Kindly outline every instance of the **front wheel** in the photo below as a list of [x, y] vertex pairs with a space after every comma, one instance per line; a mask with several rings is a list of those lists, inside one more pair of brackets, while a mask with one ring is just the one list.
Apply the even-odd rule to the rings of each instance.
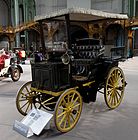
[[11, 71], [11, 79], [15, 82], [19, 80], [20, 78], [21, 73], [20, 72], [19, 68], [13, 68]]
[[56, 104], [54, 117], [55, 123], [56, 128], [61, 132], [67, 132], [74, 128], [78, 121], [80, 117], [82, 109], [82, 99], [79, 93], [80, 92], [78, 92], [74, 89], [68, 89], [70, 90], [66, 90], [59, 98]]

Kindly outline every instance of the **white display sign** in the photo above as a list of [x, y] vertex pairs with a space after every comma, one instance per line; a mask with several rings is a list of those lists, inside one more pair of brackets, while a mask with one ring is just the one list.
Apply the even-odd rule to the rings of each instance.
[[26, 137], [29, 137], [33, 135], [33, 133], [31, 129], [27, 126], [16, 120], [15, 121], [13, 127], [14, 130]]
[[48, 129], [49, 129], [48, 127], [51, 119], [53, 116], [53, 114], [37, 109], [33, 109], [27, 114], [29, 115], [25, 116], [21, 122], [17, 121], [17, 120], [14, 122], [13, 129], [23, 135], [27, 137], [29, 137], [33, 135], [34, 134], [39, 135], [44, 128], [44, 127]]

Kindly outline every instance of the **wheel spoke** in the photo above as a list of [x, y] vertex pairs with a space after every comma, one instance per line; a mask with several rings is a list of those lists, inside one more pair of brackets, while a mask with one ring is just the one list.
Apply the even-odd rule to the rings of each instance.
[[117, 93], [117, 91], [115, 91], [115, 96], [118, 104], [119, 101]]
[[113, 105], [113, 100], [114, 100], [113, 96], [111, 96], [111, 105]]
[[24, 99], [20, 99], [19, 102], [26, 101], [27, 99], [25, 97]]
[[119, 73], [119, 72], [116, 68], [115, 73], [115, 78], [117, 81]]
[[[66, 106], [67, 104], [65, 100], [64, 98], [60, 105], [61, 107], [61, 105]], [[63, 102], [63, 103], [62, 104], [62, 102]]]
[[120, 81], [121, 81], [123, 85], [124, 82], [124, 78], [121, 78], [120, 76]]
[[68, 97], [67, 100], [68, 104], [70, 101], [70, 95], [66, 96]]
[[121, 94], [116, 90], [117, 95], [121, 98]]
[[79, 102], [78, 104], [77, 104], [71, 107], [73, 108], [73, 109], [81, 105], [80, 104]]
[[28, 94], [29, 92], [29, 90], [27, 86], [25, 88], [27, 92]]
[[22, 97], [26, 97], [28, 96], [24, 93], [22, 92], [20, 93], [24, 96]]
[[113, 88], [110, 88], [110, 90], [107, 90], [107, 96], [111, 95], [109, 96], [111, 96], [113, 92]]
[[115, 78], [114, 72], [113, 74], [112, 72], [110, 79], [111, 77], [113, 82], [114, 82]]
[[108, 83], [108, 85], [106, 85], [113, 88], [113, 85], [112, 85]]
[[31, 102], [31, 110], [33, 106], [33, 105]]
[[62, 106], [60, 106], [59, 109], [62, 110], [66, 110], [66, 108]]
[[79, 111], [77, 111], [76, 114], [79, 114]]
[[72, 104], [73, 105], [76, 103], [79, 98], [80, 97], [77, 97]]
[[68, 115], [68, 125], [70, 128], [71, 124], [70, 119], [70, 115]]
[[70, 115], [73, 121], [75, 121], [75, 119], [72, 113]]
[[114, 101], [114, 105], [116, 105], [117, 102], [116, 101], [115, 92], [113, 96]]
[[29, 102], [28, 100], [21, 108], [21, 109], [25, 107]]
[[56, 117], [58, 118], [62, 116], [67, 112], [65, 111], [63, 112]]
[[111, 94], [108, 101], [110, 103], [112, 98]]
[[27, 112], [31, 103], [30, 102], [27, 106], [26, 111], [25, 109], [25, 114]]
[[116, 80], [119, 81], [121, 75], [120, 74], [119, 72], [116, 77]]
[[60, 120], [59, 125], [60, 127], [62, 123], [66, 118], [66, 114], [64, 114], [63, 118]]
[[109, 78], [109, 80], [111, 83], [113, 86], [113, 82], [114, 83], [112, 78], [113, 77]]
[[71, 99], [71, 103], [73, 101], [75, 94], [74, 92]]
[[118, 74], [118, 79], [121, 78], [122, 75], [121, 72]]
[[65, 117], [64, 122], [63, 128], [65, 129], [66, 127], [67, 121], [67, 117], [66, 119]]

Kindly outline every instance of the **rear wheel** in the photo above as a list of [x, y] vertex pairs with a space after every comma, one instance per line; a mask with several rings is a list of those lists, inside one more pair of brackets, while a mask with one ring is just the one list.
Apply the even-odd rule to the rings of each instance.
[[80, 117], [82, 109], [82, 99], [79, 93], [80, 92], [78, 92], [74, 89], [70, 89], [66, 91], [59, 97], [59, 98], [56, 105], [55, 110], [54, 118], [55, 122], [55, 125], [60, 132], [67, 132], [74, 128], [78, 121]]
[[124, 94], [125, 83], [125, 79], [124, 74], [121, 68], [117, 67], [112, 67], [114, 68], [111, 68], [107, 76], [106, 82], [104, 90], [106, 91], [104, 91], [104, 95], [105, 101], [106, 103], [109, 108], [113, 109], [119, 106], [123, 98]]
[[11, 71], [11, 79], [15, 82], [19, 80], [20, 78], [21, 72], [20, 74], [20, 69], [18, 68], [13, 68]]

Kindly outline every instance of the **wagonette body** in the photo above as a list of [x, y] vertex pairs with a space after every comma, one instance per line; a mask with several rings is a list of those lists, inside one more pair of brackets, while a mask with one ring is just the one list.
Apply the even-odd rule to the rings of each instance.
[[[36, 17], [35, 20], [40, 24], [41, 32], [41, 39], [42, 47], [41, 45], [43, 51], [34, 53], [31, 63], [32, 71], [32, 80], [24, 84], [19, 90], [17, 94], [16, 101], [17, 109], [21, 114], [26, 115], [32, 107], [39, 108], [43, 108], [50, 111], [54, 112], [54, 119], [55, 125], [58, 130], [62, 132], [67, 132], [74, 128], [78, 121], [81, 114], [83, 101], [87, 103], [96, 101], [97, 90], [103, 92], [104, 97], [106, 103], [109, 108], [113, 109], [119, 106], [123, 98], [126, 83], [123, 71], [118, 66], [118, 62], [124, 59], [124, 47], [116, 48], [112, 48], [111, 51], [114, 55], [110, 57], [104, 55], [104, 47], [99, 40], [92, 38], [88, 38], [76, 39], [76, 43], [72, 43], [70, 32], [70, 28], [71, 22], [82, 22], [91, 23], [92, 21], [97, 22], [104, 20], [123, 20], [128, 19], [126, 15], [117, 14], [113, 14], [100, 11], [84, 9], [80, 8], [73, 8], [69, 9], [64, 9], [60, 11], [53, 13], [49, 15], [41, 16]], [[44, 32], [45, 28], [43, 28], [45, 24], [53, 21], [58, 22], [62, 21], [65, 26], [66, 31], [65, 33], [66, 37], [66, 41], [53, 43], [53, 46], [46, 45], [45, 40]], [[117, 57], [115, 56], [116, 52], [120, 52]]]

